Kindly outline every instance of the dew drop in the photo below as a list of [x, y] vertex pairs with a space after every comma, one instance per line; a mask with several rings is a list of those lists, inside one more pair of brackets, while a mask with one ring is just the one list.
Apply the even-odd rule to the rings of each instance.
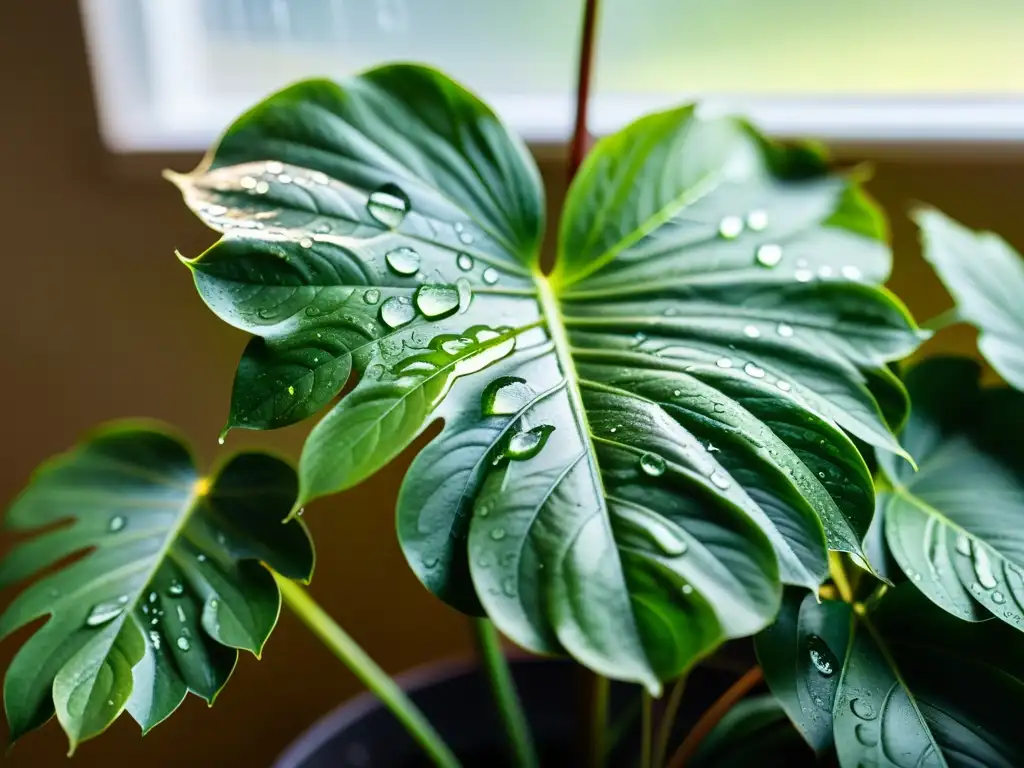
[[406, 194], [394, 184], [388, 183], [371, 193], [367, 202], [367, 211], [377, 221], [390, 228], [395, 228], [400, 225], [410, 208], [410, 201]]
[[459, 232], [459, 240], [464, 244], [472, 244], [474, 241], [474, 236], [470, 232], [466, 231]]
[[752, 231], [760, 231], [765, 229], [768, 224], [768, 215], [766, 211], [762, 210], [754, 210], [749, 212], [746, 219], [746, 224]]
[[514, 597], [516, 593], [516, 581], [510, 577], [504, 579], [502, 582], [502, 590], [506, 596]]
[[856, 724], [854, 731], [856, 739], [863, 745], [867, 747], [873, 747], [877, 745], [878, 741], [878, 737], [874, 728], [864, 724]]
[[720, 449], [715, 446], [710, 442], [709, 442], [706, 447], [707, 452], [711, 453], [716, 452], [720, 452]]
[[673, 391], [673, 397], [677, 397], [676, 398], [680, 397], [682, 393], [681, 390], [677, 389]]
[[183, 595], [184, 591], [184, 587], [182, 583], [174, 579], [168, 588], [168, 595], [175, 597]]
[[[374, 287], [365, 291], [363, 295], [363, 299], [366, 304], [374, 305], [380, 300], [380, 291]], [[318, 333], [318, 338], [321, 336]]]
[[750, 338], [757, 338], [761, 336], [760, 330], [756, 326], [752, 325], [748, 325], [743, 328], [744, 335]]
[[126, 526], [126, 518], [122, 515], [116, 515], [109, 520], [108, 530], [113, 533], [120, 531]]
[[94, 627], [103, 625], [111, 621], [121, 615], [125, 609], [125, 604], [118, 601], [108, 601], [99, 603], [92, 608], [86, 619], [86, 625]]
[[490, 534], [490, 538], [495, 541], [499, 541], [505, 538], [506, 534], [504, 528], [498, 527], [491, 530]]
[[792, 337], [794, 335], [794, 331], [793, 327], [788, 324], [784, 323], [779, 323], [776, 329], [777, 334], [781, 337], [788, 338]]
[[391, 328], [397, 328], [406, 325], [414, 319], [415, 315], [415, 310], [407, 297], [391, 297], [382, 303], [380, 309], [380, 317], [383, 322]]
[[179, 649], [185, 652], [190, 650], [191, 646], [187, 638], [183, 637], [177, 637], [176, 644]]
[[[324, 173], [320, 171], [312, 171], [310, 174], [310, 181], [317, 184], [324, 185], [329, 185], [329, 177]], [[380, 189], [383, 190], [387, 187], [390, 187], [394, 185], [386, 185]], [[404, 194], [399, 190], [400, 195], [404, 200]]]
[[228, 208], [222, 205], [210, 205], [205, 208], [204, 212], [211, 217], [219, 217], [223, 216], [228, 212]]
[[446, 285], [423, 285], [417, 291], [415, 295], [416, 306], [422, 314], [429, 318], [439, 318], [452, 313], [459, 308], [459, 292], [454, 286]]
[[752, 363], [748, 362], [744, 367], [744, 372], [751, 377], [759, 379], [765, 377], [765, 372], [763, 369]]
[[710, 476], [709, 478], [713, 484], [721, 490], [725, 490], [729, 488], [731, 484], [730, 478], [723, 472], [719, 470], [715, 470]]
[[688, 595], [692, 593], [693, 589], [692, 585], [688, 584], [684, 584], [681, 589], [683, 594]]
[[245, 176], [240, 179], [239, 185], [244, 189], [251, 190], [256, 188], [258, 182], [254, 177], [250, 176]]
[[808, 269], [801, 268], [794, 271], [794, 279], [798, 282], [805, 283], [810, 282], [813, 278], [813, 272]]
[[179, 622], [183, 624], [187, 621], [187, 617], [181, 605], [179, 603], [176, 607], [176, 612]]
[[778, 389], [784, 392], [789, 392], [791, 389], [791, 385], [788, 381], [780, 380], [776, 384]]
[[734, 239], [743, 231], [743, 221], [737, 216], [727, 216], [722, 219], [719, 225], [719, 234], [722, 238], [729, 239]]
[[159, 633], [155, 630], [150, 630], [149, 633], [150, 640], [155, 650], [160, 650], [161, 640]]
[[504, 453], [507, 458], [519, 461], [530, 459], [537, 455], [543, 448], [555, 427], [550, 425], [540, 425], [529, 430], [514, 434], [510, 439]]
[[666, 469], [666, 461], [660, 456], [653, 453], [644, 453], [639, 460], [639, 465], [642, 471], [649, 476], [656, 477], [663, 475]]
[[407, 247], [403, 247], [391, 251], [386, 254], [385, 258], [388, 265], [394, 272], [400, 275], [407, 276], [416, 274], [419, 270], [421, 261], [420, 256], [415, 250]]
[[836, 658], [825, 642], [818, 636], [813, 634], [808, 636], [806, 643], [807, 650], [811, 663], [820, 674], [827, 677], [833, 675], [838, 667], [838, 663]]
[[281, 174], [278, 179], [279, 183], [287, 185], [287, 184], [291, 184], [293, 180], [292, 177], [286, 174]]
[[302, 238], [300, 241], [300, 246], [304, 248], [309, 249], [313, 247], [313, 240], [309, 238]]
[[283, 163], [276, 161], [268, 161], [266, 164], [265, 169], [268, 174], [275, 175], [282, 173], [284, 169]]
[[980, 546], [974, 546], [974, 570], [980, 584], [985, 589], [992, 589], [996, 587], [998, 583], [994, 575], [990, 559], [988, 554], [984, 547]]
[[1005, 601], [1005, 597], [1001, 591], [995, 590], [992, 595], [992, 601], [997, 604], [1003, 604]]
[[205, 562], [207, 558], [205, 554], [200, 553], [196, 558], [199, 563], [203, 563]]
[[289, 396], [294, 396], [295, 394], [295, 387], [290, 385], [287, 389]]
[[877, 714], [874, 707], [868, 702], [860, 698], [853, 698], [850, 703], [851, 710], [856, 717], [865, 720], [873, 720]]
[[779, 264], [783, 256], [782, 248], [776, 244], [765, 244], [758, 247], [755, 254], [755, 258], [758, 264], [765, 267], [772, 268]]
[[149, 603], [156, 603], [158, 599], [158, 594], [154, 591], [149, 593], [148, 599]]
[[841, 273], [843, 277], [849, 280], [860, 280], [862, 276], [861, 270], [854, 266], [849, 265], [841, 267]]
[[123, 604], [121, 605], [127, 604], [127, 603], [129, 599], [127, 595], [122, 595], [117, 598], [118, 603]]
[[265, 181], [260, 180], [256, 185], [254, 190], [256, 194], [263, 195], [268, 193], [270, 188], [269, 184]]
[[492, 285], [498, 282], [499, 278], [499, 274], [496, 269], [489, 267], [482, 272], [482, 278], [485, 283], [489, 285]]
[[828, 265], [825, 265], [819, 268], [818, 274], [820, 278], [825, 279], [829, 278], [833, 276], [833, 271], [832, 267]]
[[957, 535], [955, 546], [956, 550], [960, 555], [967, 557], [971, 557], [972, 553], [972, 544], [971, 539], [966, 535], [961, 533]]
[[731, 368], [733, 364], [729, 358], [724, 357], [717, 360], [716, 365], [721, 368]]
[[457, 265], [460, 270], [465, 271], [470, 271], [473, 267], [474, 263], [472, 257], [464, 253], [460, 253], [457, 258]]

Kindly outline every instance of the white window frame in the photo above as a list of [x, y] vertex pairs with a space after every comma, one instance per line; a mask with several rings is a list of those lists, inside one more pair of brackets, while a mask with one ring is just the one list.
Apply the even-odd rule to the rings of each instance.
[[[861, 145], [954, 144], [1011, 144], [1024, 142], [1024, 98], [1004, 96], [966, 96], [792, 97], [696, 96], [683, 94], [644, 96], [598, 95], [591, 104], [591, 131], [599, 135], [612, 132], [643, 113], [698, 99], [703, 109], [744, 115], [770, 135], [782, 137], [812, 137], [832, 143]], [[153, 105], [142, 109], [135, 99], [125, 62], [130, 60], [119, 10], [120, 0], [82, 0], [83, 16], [90, 42], [90, 59], [97, 95], [101, 137], [113, 153], [189, 152], [205, 150], [227, 124], [250, 104], [205, 98], [204, 73], [195, 47], [201, 28], [200, 0], [141, 0], [144, 23], [148, 31]], [[498, 112], [531, 143], [554, 146], [565, 143], [571, 131], [569, 114], [573, 96], [536, 98], [484, 94]]]

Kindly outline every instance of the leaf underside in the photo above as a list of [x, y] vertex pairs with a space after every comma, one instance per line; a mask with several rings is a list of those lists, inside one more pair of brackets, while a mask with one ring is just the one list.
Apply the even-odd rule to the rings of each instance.
[[198, 170], [171, 176], [194, 211], [224, 237], [189, 264], [202, 298], [221, 319], [253, 335], [236, 375], [228, 426], [267, 430], [314, 416], [332, 402], [354, 370], [360, 381], [311, 430], [300, 464], [300, 503], [352, 487], [389, 462], [436, 419], [445, 427], [416, 457], [399, 493], [397, 526], [407, 561], [428, 589], [463, 611], [488, 614], [517, 643], [540, 652], [567, 652], [599, 672], [657, 687], [725, 640], [758, 631], [776, 614], [781, 580], [814, 589], [826, 575], [826, 547], [858, 553], [872, 514], [872, 480], [850, 437], [899, 452], [890, 430], [906, 416], [905, 391], [883, 364], [915, 347], [920, 336], [903, 306], [881, 288], [891, 265], [881, 217], [851, 176], [832, 174], [816, 150], [772, 145], [739, 120], [703, 118], [692, 106], [651, 116], [596, 144], [565, 200], [556, 271], [547, 277], [537, 268], [544, 210], [540, 176], [524, 147], [479, 100], [438, 72], [395, 64], [343, 82], [304, 81], [271, 97], [234, 123]]
[[894, 489], [880, 497], [880, 509], [889, 551], [909, 580], [933, 602], [963, 620], [978, 621], [994, 616], [1021, 630], [1024, 626], [1024, 448], [1024, 394], [1006, 387], [979, 387], [980, 367], [972, 361], [960, 358], [935, 358], [915, 366], [905, 377], [915, 405], [901, 438], [921, 465], [917, 473], [883, 456], [882, 463]]
[[817, 603], [813, 595], [787, 595], [778, 626], [758, 636], [756, 646], [770, 689], [810, 744], [820, 751], [834, 745], [841, 766], [924, 768], [980, 766], [1007, 768], [1024, 764], [1024, 738], [1016, 718], [1024, 703], [1024, 664], [1016, 650], [1017, 634], [999, 622], [965, 623], [938, 609], [908, 583], [892, 590], [862, 616], [855, 616], [846, 603]]
[[297, 483], [294, 471], [281, 460], [259, 453], [238, 454], [209, 480], [199, 477], [187, 449], [175, 438], [150, 426], [120, 424], [104, 427], [72, 450], [45, 463], [8, 511], [7, 526], [16, 531], [46, 530], [13, 549], [0, 564], [0, 587], [44, 573], [14, 599], [0, 619], [0, 636], [5, 636], [43, 616], [49, 617], [20, 648], [4, 679], [4, 700], [12, 740], [45, 723], [55, 712], [72, 746], [103, 731], [125, 710], [147, 731], [171, 714], [190, 691], [211, 703], [232, 672], [240, 648], [258, 655], [277, 620], [280, 604], [279, 588], [263, 563], [290, 578], [309, 580], [313, 563], [312, 544], [301, 521], [280, 525], [294, 501]]

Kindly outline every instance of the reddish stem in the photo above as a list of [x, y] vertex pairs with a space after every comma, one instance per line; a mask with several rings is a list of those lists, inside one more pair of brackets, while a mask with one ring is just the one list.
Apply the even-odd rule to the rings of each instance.
[[570, 147], [568, 171], [570, 182], [575, 175], [584, 158], [589, 147], [589, 134], [587, 130], [587, 120], [590, 88], [592, 79], [593, 51], [596, 32], [598, 9], [598, 0], [586, 0], [582, 28], [582, 37], [579, 56], [574, 130]]
[[741, 677], [709, 707], [694, 726], [667, 764], [668, 768], [683, 768], [705, 738], [731, 708], [743, 698], [749, 691], [763, 680], [763, 672], [759, 666], [754, 666]]

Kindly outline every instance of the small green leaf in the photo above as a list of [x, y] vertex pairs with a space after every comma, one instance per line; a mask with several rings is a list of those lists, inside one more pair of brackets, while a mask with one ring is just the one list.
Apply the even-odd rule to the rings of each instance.
[[758, 658], [770, 687], [786, 713], [813, 749], [819, 754], [828, 750], [832, 744], [832, 711], [849, 640], [851, 613], [847, 604], [836, 602], [817, 603], [813, 596], [790, 589], [784, 596], [781, 610], [774, 624], [756, 637], [755, 641]]
[[[769, 662], [764, 668], [769, 687], [808, 740], [824, 750], [826, 733], [832, 735], [841, 767], [876, 766], [931, 768], [950, 766], [979, 766], [1007, 768], [1024, 764], [1024, 737], [1016, 717], [1024, 703], [1024, 664], [1019, 653], [1019, 636], [1000, 622], [964, 623], [935, 607], [908, 583], [886, 593], [862, 614], [854, 614], [846, 604], [817, 603], [813, 595], [805, 595], [799, 609], [800, 623], [784, 615], [782, 624], [758, 640], [759, 657]], [[834, 637], [849, 636], [840, 673], [813, 663], [794, 666], [774, 663], [788, 656], [808, 655], [814, 637], [822, 637], [823, 632]], [[835, 686], [831, 708], [822, 709], [811, 699], [794, 697], [793, 689], [816, 690], [824, 680]]]
[[[317, 411], [342, 389], [349, 364], [360, 380], [312, 429], [300, 462], [300, 502], [351, 488], [388, 463], [439, 419], [445, 426], [415, 459], [400, 492], [397, 529], [408, 561], [427, 587], [464, 611], [488, 614], [515, 642], [541, 652], [568, 652], [597, 671], [656, 689], [724, 641], [759, 631], [775, 616], [783, 581], [815, 589], [825, 577], [827, 548], [858, 553], [873, 512], [872, 478], [849, 435], [900, 453], [890, 430], [905, 418], [906, 392], [884, 363], [914, 349], [921, 337], [904, 307], [881, 287], [891, 263], [883, 220], [854, 177], [833, 173], [820, 153], [806, 146], [776, 146], [735, 119], [708, 119], [687, 107], [647, 118], [598, 143], [568, 192], [555, 273], [547, 277], [537, 268], [544, 207], [539, 173], [521, 144], [476, 97], [433, 70], [400, 64], [372, 70], [338, 85], [312, 80], [277, 93], [237, 121], [199, 169], [173, 178], [195, 212], [224, 237], [190, 264], [201, 297], [220, 318], [257, 336], [239, 369], [229, 426], [278, 427]], [[329, 375], [313, 368], [332, 360]]]
[[1024, 309], [1021, 304], [1021, 297], [1024, 293], [1024, 259], [1004, 240], [992, 232], [977, 232], [967, 228], [934, 209], [921, 209], [913, 217], [921, 229], [924, 257], [933, 267], [956, 302], [957, 315], [980, 330], [978, 345], [982, 354], [1007, 383], [1024, 391]]
[[930, 359], [911, 369], [905, 377], [915, 406], [901, 438], [919, 462], [921, 470], [916, 473], [884, 456], [879, 458], [894, 488], [881, 497], [886, 538], [890, 553], [913, 584], [938, 605], [962, 619], [977, 622], [992, 615], [1020, 629], [1024, 628], [1024, 461], [1018, 439], [1024, 426], [1024, 394], [1005, 387], [980, 388], [980, 367], [969, 359]]
[[233, 670], [239, 648], [259, 654], [277, 619], [281, 599], [272, 576], [261, 563], [291, 578], [309, 580], [313, 563], [312, 543], [300, 521], [281, 525], [297, 493], [294, 470], [277, 458], [257, 453], [238, 454], [210, 480], [198, 476], [186, 448], [176, 439], [156, 429], [128, 424], [104, 427], [71, 451], [44, 464], [9, 510], [7, 524], [15, 530], [51, 529], [18, 545], [0, 564], [0, 585], [8, 585], [54, 566], [72, 555], [82, 556], [26, 587], [0, 618], [0, 633], [4, 636], [43, 616], [49, 617], [16, 654], [4, 680], [4, 699], [12, 740], [45, 723], [55, 711], [74, 751], [75, 745], [104, 731], [125, 709], [147, 731], [173, 712], [189, 690], [211, 703]]

